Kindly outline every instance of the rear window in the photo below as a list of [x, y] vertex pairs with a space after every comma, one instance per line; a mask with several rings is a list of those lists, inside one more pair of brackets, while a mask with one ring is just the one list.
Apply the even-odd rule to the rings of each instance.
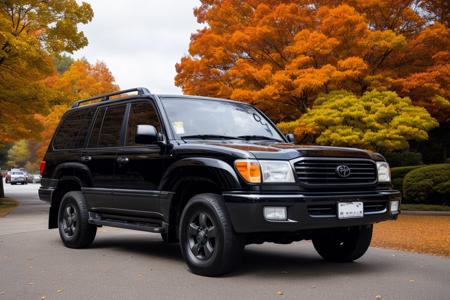
[[86, 139], [90, 123], [94, 113], [94, 108], [85, 108], [68, 112], [63, 119], [57, 132], [53, 142], [53, 147], [56, 149], [75, 149], [83, 147]]

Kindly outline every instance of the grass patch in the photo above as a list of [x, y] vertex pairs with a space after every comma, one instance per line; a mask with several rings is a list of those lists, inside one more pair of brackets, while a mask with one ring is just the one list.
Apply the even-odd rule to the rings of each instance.
[[16, 207], [18, 206], [18, 202], [15, 201], [11, 199], [5, 198], [0, 198], [0, 217], [4, 217], [5, 216], [9, 213]]
[[403, 204], [402, 202], [401, 206], [401, 210], [410, 211], [450, 211], [450, 206], [442, 205], [419, 204]]
[[392, 221], [382, 222], [374, 225], [374, 231], [373, 235], [372, 246], [408, 251], [419, 253], [425, 253], [444, 256], [450, 256], [450, 216], [433, 216], [411, 215], [400, 215], [397, 221]]

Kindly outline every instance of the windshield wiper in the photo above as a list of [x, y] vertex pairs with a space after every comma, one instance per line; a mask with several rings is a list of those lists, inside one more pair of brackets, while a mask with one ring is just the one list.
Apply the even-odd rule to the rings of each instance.
[[189, 135], [181, 136], [181, 139], [240, 139], [242, 138], [231, 136], [222, 135], [208, 134], [199, 134], [197, 135]]
[[237, 137], [242, 139], [249, 140], [271, 140], [280, 142], [284, 142], [283, 141], [279, 139], [266, 136], [260, 135], [242, 135]]

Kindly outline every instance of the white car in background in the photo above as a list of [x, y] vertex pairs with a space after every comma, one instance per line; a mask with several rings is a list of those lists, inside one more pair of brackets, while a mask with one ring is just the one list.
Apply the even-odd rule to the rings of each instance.
[[22, 184], [27, 184], [27, 177], [25, 172], [20, 170], [11, 170], [11, 177], [10, 181], [11, 185], [14, 185], [19, 183]]

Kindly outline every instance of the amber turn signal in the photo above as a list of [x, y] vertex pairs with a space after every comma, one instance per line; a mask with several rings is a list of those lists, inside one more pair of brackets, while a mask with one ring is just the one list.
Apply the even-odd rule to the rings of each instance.
[[253, 160], [236, 160], [235, 163], [235, 167], [236, 169], [239, 173], [247, 182], [252, 183], [261, 183], [261, 173], [260, 166], [258, 162]]

